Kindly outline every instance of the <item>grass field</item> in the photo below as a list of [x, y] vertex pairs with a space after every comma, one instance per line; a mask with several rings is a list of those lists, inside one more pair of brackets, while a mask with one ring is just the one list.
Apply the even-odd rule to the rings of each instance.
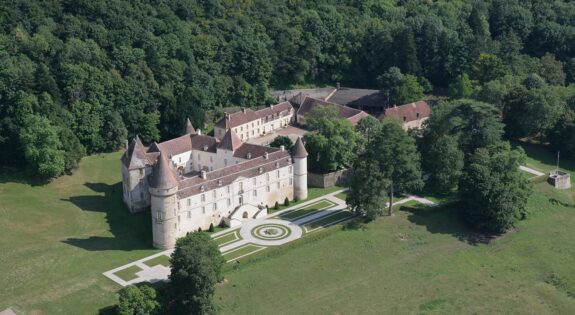
[[320, 211], [320, 210], [328, 208], [335, 205], [334, 203], [328, 200], [321, 200], [308, 206], [281, 214], [280, 217], [283, 219], [291, 220], [303, 217]]
[[[536, 184], [528, 205], [532, 216], [520, 223], [515, 231], [488, 244], [478, 242], [477, 236], [460, 222], [455, 204], [433, 208], [418, 207], [412, 202], [400, 205], [392, 218], [383, 217], [367, 225], [367, 229], [347, 230], [332, 234], [315, 242], [303, 244], [280, 255], [258, 261], [226, 274], [227, 282], [217, 289], [216, 298], [223, 314], [264, 314], [285, 311], [296, 314], [338, 313], [343, 314], [575, 314], [575, 269], [572, 264], [575, 253], [575, 190], [557, 191], [544, 182]], [[553, 168], [551, 156], [540, 148], [529, 148], [530, 164], [544, 170]], [[562, 166], [573, 174], [575, 166], [567, 160]]]
[[165, 255], [160, 255], [160, 256], [144, 261], [143, 263], [148, 266], [151, 267], [158, 265], [162, 265], [168, 267], [170, 266], [170, 257], [169, 257]]
[[[310, 242], [305, 241], [278, 254], [242, 266], [237, 270], [226, 273], [227, 283], [218, 286], [215, 298], [223, 313], [299, 313], [306, 314], [329, 313], [492, 313], [575, 314], [575, 269], [572, 264], [575, 253], [575, 215], [574, 190], [556, 191], [545, 183], [538, 183], [529, 201], [530, 217], [518, 225], [518, 230], [488, 245], [474, 242], [474, 235], [459, 222], [454, 205], [429, 209], [405, 205], [391, 218], [384, 217], [367, 225], [367, 229], [347, 229]], [[122, 205], [121, 196], [119, 153], [86, 157], [73, 176], [65, 176], [45, 185], [27, 181], [24, 175], [6, 169], [0, 172], [0, 310], [12, 305], [20, 312], [33, 314], [94, 314], [116, 303], [119, 286], [101, 274], [105, 271], [159, 252], [152, 248], [149, 213], [130, 215]], [[547, 171], [554, 168], [554, 156], [537, 147], [528, 147], [528, 166]], [[575, 163], [563, 159], [561, 167], [575, 174]], [[310, 197], [330, 190], [314, 190]]]
[[129, 281], [137, 278], [139, 277], [135, 274], [143, 270], [140, 267], [136, 266], [130, 266], [130, 267], [120, 270], [114, 273], [114, 275], [118, 276], [120, 278], [125, 281]]

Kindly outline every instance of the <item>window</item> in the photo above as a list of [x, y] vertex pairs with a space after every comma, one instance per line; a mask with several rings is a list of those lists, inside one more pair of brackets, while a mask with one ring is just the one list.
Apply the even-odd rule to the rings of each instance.
[[268, 192], [270, 192], [270, 187], [271, 186], [267, 185], [266, 190]]
[[253, 184], [255, 187], [256, 183], [256, 178], [253, 178]]
[[289, 166], [289, 173], [291, 174], [293, 171], [293, 167], [291, 166]]
[[280, 172], [278, 169], [276, 172], [276, 177], [279, 178], [280, 176]]
[[257, 197], [257, 191], [255, 188], [253, 191], [253, 196], [256, 197]]
[[407, 119], [406, 116], [403, 116], [403, 122], [406, 122]]
[[198, 152], [198, 161], [201, 161], [201, 156]]
[[205, 214], [205, 206], [202, 206], [202, 213]]
[[269, 181], [270, 179], [269, 173], [267, 173], [266, 176], [266, 180]]
[[227, 166], [228, 162], [227, 164], [227, 159], [224, 159], [224, 165]]
[[230, 206], [231, 204], [231, 199], [228, 198], [227, 201], [227, 205]]
[[157, 220], [161, 220], [162, 219], [162, 215], [160, 211], [159, 210], [156, 214], [156, 216]]
[[239, 189], [242, 190], [243, 190], [243, 182], [240, 182], [239, 185]]
[[201, 201], [204, 202], [205, 202], [205, 194], [201, 194]]
[[142, 176], [144, 175], [144, 169], [140, 169], [139, 172], [141, 177]]
[[188, 211], [187, 214], [187, 218], [190, 219], [191, 217], [191, 211]]
[[277, 188], [279, 191], [280, 187], [280, 183], [278, 180], [277, 184]]
[[210, 156], [210, 162], [213, 163], [213, 156]]
[[217, 203], [214, 203], [213, 206], [213, 210], [214, 212], [217, 211]]
[[179, 159], [179, 163], [181, 163], [182, 159], [181, 161], [181, 157], [179, 157], [178, 161]]
[[216, 199], [217, 193], [216, 195], [216, 190], [213, 191], [213, 195], [214, 201]]
[[227, 192], [229, 195], [230, 191], [230, 186], [227, 186]]
[[292, 186], [293, 182], [292, 178], [290, 176], [289, 181], [289, 185]]
[[187, 199], [187, 206], [189, 207], [191, 204], [191, 199]]

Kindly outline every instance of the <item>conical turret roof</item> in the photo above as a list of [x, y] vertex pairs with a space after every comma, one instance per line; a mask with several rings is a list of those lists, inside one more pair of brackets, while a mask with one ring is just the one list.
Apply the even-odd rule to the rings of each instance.
[[195, 134], [196, 132], [196, 131], [191, 122], [189, 118], [187, 118], [186, 123], [184, 130], [185, 134]]
[[231, 151], [234, 151], [239, 148], [242, 144], [241, 140], [235, 132], [230, 128], [226, 133], [221, 142], [219, 146], [219, 148]]
[[304, 158], [308, 156], [308, 154], [307, 150], [306, 150], [302, 140], [301, 137], [298, 137], [293, 149], [292, 156], [295, 158]]
[[154, 188], [161, 189], [170, 189], [178, 186], [178, 181], [176, 176], [173, 170], [170, 166], [168, 160], [164, 154], [160, 153], [158, 160], [154, 166], [153, 173], [150, 178], [150, 186]]

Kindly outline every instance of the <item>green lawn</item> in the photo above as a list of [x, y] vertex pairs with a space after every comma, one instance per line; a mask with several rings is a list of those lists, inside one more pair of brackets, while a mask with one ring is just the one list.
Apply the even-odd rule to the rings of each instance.
[[[434, 208], [413, 207], [409, 204], [399, 206], [395, 216], [381, 218], [363, 228], [340, 231], [338, 225], [321, 231], [335, 231], [319, 238], [323, 232], [314, 233], [275, 255], [269, 255], [225, 274], [227, 282], [217, 287], [216, 300], [223, 313], [245, 314], [290, 313], [314, 314], [323, 313], [382, 313], [405, 314], [490, 313], [575, 314], [575, 269], [572, 264], [575, 253], [575, 190], [559, 191], [540, 181], [529, 201], [530, 217], [519, 224], [518, 230], [488, 245], [475, 242], [474, 235], [460, 223], [454, 205]], [[44, 184], [26, 181], [24, 175], [7, 170], [0, 171], [0, 308], [12, 306], [26, 314], [94, 314], [116, 303], [119, 286], [101, 274], [106, 271], [159, 252], [152, 248], [150, 213], [130, 215], [121, 202], [119, 152], [85, 158], [75, 173]], [[528, 147], [528, 166], [544, 170], [554, 169], [554, 156], [539, 147]], [[562, 168], [575, 174], [575, 163], [563, 159]], [[309, 190], [311, 198], [340, 188]]]
[[255, 245], [251, 244], [248, 244], [241, 247], [234, 249], [223, 254], [224, 258], [228, 261], [235, 259], [242, 256], [262, 250], [262, 246]]
[[335, 197], [336, 197], [344, 201], [346, 201], [347, 196], [347, 192], [345, 191], [346, 192], [341, 192], [335, 195]]
[[143, 263], [148, 266], [151, 267], [158, 265], [162, 265], [168, 267], [170, 266], [170, 257], [165, 255], [160, 255], [160, 256], [144, 261]]
[[[139, 267], [135, 265], [131, 266], [116, 272], [114, 274], [125, 281], [129, 281], [137, 278], [139, 277], [135, 274], [140, 271], [143, 270]], [[152, 266], [154, 265], [149, 265]]]
[[296, 202], [291, 201], [288, 207], [281, 205], [277, 211], [274, 207], [269, 208], [269, 214], [283, 210], [300, 204], [313, 199], [332, 193], [339, 190], [344, 189], [343, 187], [336, 186], [334, 187], [322, 188], [318, 188], [312, 187], [308, 188], [308, 198], [303, 200], [300, 200]]
[[335, 205], [335, 204], [327, 200], [322, 200], [320, 201], [312, 204], [306, 207], [299, 209], [294, 210], [286, 213], [283, 213], [279, 216], [283, 219], [285, 219], [289, 220], [298, 218], [317, 212], [321, 210], [329, 207]]
[[0, 170], [0, 267], [0, 311], [13, 304], [25, 313], [46, 314], [95, 314], [100, 309], [117, 303], [116, 291], [121, 287], [103, 276], [103, 272], [156, 253], [152, 246], [151, 220], [149, 213], [129, 214], [122, 204], [119, 153], [86, 157], [74, 175], [61, 177], [46, 185], [26, 181], [25, 176], [6, 170]]
[[316, 228], [326, 226], [347, 218], [351, 218], [354, 214], [348, 211], [340, 211], [336, 213], [335, 214], [320, 218], [319, 219], [306, 224], [303, 226], [308, 230], [312, 230]]
[[215, 239], [215, 241], [219, 246], [241, 239], [237, 230], [223, 235], [221, 235]]
[[[420, 207], [411, 202], [398, 206], [393, 217], [383, 217], [367, 225], [365, 229], [347, 229], [285, 251], [280, 255], [267, 257], [226, 274], [227, 282], [217, 288], [216, 299], [223, 314], [264, 314], [284, 311], [296, 314], [554, 314], [575, 314], [575, 269], [572, 264], [575, 253], [575, 190], [558, 191], [543, 182], [537, 183], [528, 204], [532, 216], [519, 224], [517, 230], [488, 244], [484, 243], [460, 221], [455, 204], [431, 208]], [[572, 163], [565, 162], [564, 167], [573, 173]], [[553, 168], [550, 164], [541, 163], [546, 168]]]

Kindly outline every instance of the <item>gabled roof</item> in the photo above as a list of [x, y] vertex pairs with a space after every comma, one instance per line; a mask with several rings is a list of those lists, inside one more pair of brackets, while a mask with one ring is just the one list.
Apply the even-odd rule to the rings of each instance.
[[308, 154], [307, 150], [306, 150], [301, 137], [298, 137], [293, 149], [292, 156], [295, 158], [304, 158], [308, 156]]
[[184, 131], [185, 133], [183, 134], [195, 134], [196, 132], [196, 131], [191, 122], [189, 118], [186, 121], [186, 123]]
[[227, 114], [218, 121], [215, 126], [223, 129], [227, 129], [236, 127], [256, 120], [263, 119], [270, 117], [282, 117], [287, 115], [293, 108], [290, 102], [285, 101], [275, 105], [270, 105], [270, 106], [257, 111], [245, 108], [235, 113]]
[[360, 107], [364, 106], [369, 107], [383, 107], [387, 104], [387, 99], [384, 93], [379, 90], [366, 89], [362, 89], [348, 88], [342, 87], [334, 92], [331, 96], [325, 100], [338, 104], [353, 107]]
[[429, 117], [431, 114], [431, 109], [426, 101], [419, 101], [417, 102], [391, 107], [385, 110], [384, 117], [395, 117], [405, 122], [415, 121], [416, 120]]
[[369, 114], [357, 109], [332, 103], [309, 97], [306, 97], [304, 101], [300, 107], [297, 114], [305, 117], [308, 114], [313, 111], [316, 107], [321, 106], [335, 106], [338, 110], [338, 116], [343, 119], [347, 119], [352, 125], [356, 125], [361, 119], [369, 115]]
[[188, 134], [166, 141], [157, 144], [161, 152], [169, 156], [173, 156], [179, 154], [192, 150], [192, 136]]
[[178, 180], [173, 169], [171, 168], [167, 158], [166, 158], [165, 154], [160, 153], [158, 160], [155, 165], [152, 173], [150, 177], [149, 185], [153, 188], [164, 189], [170, 189], [178, 186]]
[[234, 131], [230, 128], [226, 133], [219, 145], [218, 148], [227, 150], [232, 151], [234, 151], [239, 148], [242, 144], [241, 140]]

